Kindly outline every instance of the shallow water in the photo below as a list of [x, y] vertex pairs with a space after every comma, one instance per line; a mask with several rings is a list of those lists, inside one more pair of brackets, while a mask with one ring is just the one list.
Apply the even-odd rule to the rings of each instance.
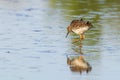
[[[0, 0], [0, 80], [57, 80], [107, 80], [120, 79], [120, 68], [119, 70], [120, 64], [119, 65], [120, 55], [120, 30], [119, 32], [120, 26], [120, 9], [119, 0], [114, 1], [110, 0], [111, 1], [105, 0], [107, 1], [101, 0], [81, 1], [77, 0], [73, 1], [73, 0], [35, 0]], [[88, 73], [83, 72], [81, 75], [79, 72], [72, 72], [67, 64], [67, 59], [66, 55], [71, 56], [79, 56], [80, 50], [79, 43], [72, 43], [78, 36], [72, 33], [65, 39], [66, 33], [66, 28], [70, 23], [74, 19], [78, 19], [82, 17], [92, 22], [94, 27], [86, 33], [86, 38], [82, 42], [82, 46], [81, 51], [83, 55], [86, 60], [92, 67], [92, 71]]]

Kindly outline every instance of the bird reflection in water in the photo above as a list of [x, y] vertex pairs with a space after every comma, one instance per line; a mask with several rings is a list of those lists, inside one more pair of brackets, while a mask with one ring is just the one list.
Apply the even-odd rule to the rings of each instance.
[[73, 54], [74, 55], [68, 55], [67, 58], [67, 63], [69, 66], [71, 71], [76, 72], [80, 72], [81, 75], [82, 72], [86, 72], [87, 73], [91, 71], [92, 69], [91, 65], [85, 60], [85, 56], [82, 55], [84, 55], [82, 51], [82, 45], [83, 47], [82, 42], [82, 40], [78, 41], [78, 39], [74, 38], [72, 42], [72, 43], [74, 46], [72, 49], [76, 52], [80, 54], [77, 54], [77, 56]]
[[86, 71], [86, 73], [90, 72], [92, 68], [90, 64], [86, 61], [82, 55], [80, 56], [76, 56], [72, 57], [74, 56], [67, 57], [67, 63], [70, 67], [71, 71], [76, 72], [80, 72], [81, 73]]

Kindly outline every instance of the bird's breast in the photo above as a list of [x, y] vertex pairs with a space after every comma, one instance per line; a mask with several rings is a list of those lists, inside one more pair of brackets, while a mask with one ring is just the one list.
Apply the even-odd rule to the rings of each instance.
[[79, 27], [81, 28], [76, 28], [78, 29], [74, 28], [73, 27], [72, 31], [77, 34], [82, 34], [89, 29], [87, 28], [89, 27]]

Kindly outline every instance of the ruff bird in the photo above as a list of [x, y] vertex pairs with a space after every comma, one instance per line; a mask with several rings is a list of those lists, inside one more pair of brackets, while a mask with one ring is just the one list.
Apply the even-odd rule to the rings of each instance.
[[88, 30], [94, 26], [90, 23], [92, 22], [86, 21], [85, 22], [82, 18], [79, 20], [73, 20], [67, 28], [67, 32], [68, 30], [66, 37], [67, 37], [70, 32], [73, 32], [79, 35], [80, 36], [80, 40], [83, 40], [85, 37], [84, 33]]

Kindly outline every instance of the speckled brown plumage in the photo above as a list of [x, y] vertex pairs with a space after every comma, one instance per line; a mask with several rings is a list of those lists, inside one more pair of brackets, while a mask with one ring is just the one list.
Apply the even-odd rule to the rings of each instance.
[[66, 37], [67, 37], [70, 32], [73, 32], [79, 35], [80, 35], [80, 39], [84, 39], [84, 33], [92, 27], [92, 25], [89, 21], [85, 21], [82, 19], [78, 20], [73, 20], [67, 28], [67, 32], [68, 30]]

